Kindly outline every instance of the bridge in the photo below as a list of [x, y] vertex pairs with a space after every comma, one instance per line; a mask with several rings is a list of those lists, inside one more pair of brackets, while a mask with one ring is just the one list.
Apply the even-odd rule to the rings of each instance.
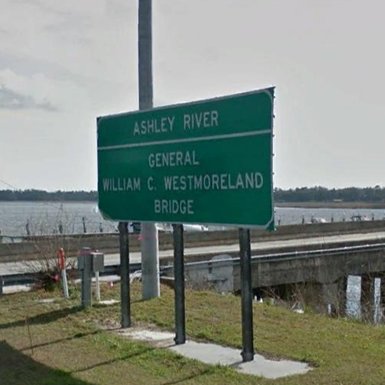
[[[302, 226], [292, 226], [271, 235], [264, 233], [254, 233], [252, 244], [252, 283], [256, 292], [268, 291], [282, 297], [289, 297], [299, 288], [306, 287], [307, 292], [312, 291], [324, 311], [329, 305], [338, 313], [343, 313], [347, 278], [350, 274], [362, 276], [363, 298], [373, 298], [374, 278], [383, 278], [385, 270], [385, 224], [382, 220], [362, 224], [350, 223], [348, 229], [340, 230], [345, 224], [326, 224]], [[220, 291], [236, 292], [240, 290], [239, 247], [237, 240], [237, 230], [229, 231], [186, 234], [185, 263], [185, 273], [188, 285], [201, 288], [210, 287]], [[14, 247], [12, 251], [19, 249], [19, 255], [2, 257], [1, 250], [9, 249], [9, 245], [1, 245], [0, 252], [0, 274], [10, 282], [10, 275], [27, 273], [20, 248], [26, 247], [21, 245]], [[173, 274], [172, 262], [173, 258], [171, 234], [162, 234], [161, 241], [160, 262], [162, 275], [171, 278]], [[112, 247], [107, 246], [105, 259], [109, 273], [118, 272], [119, 256]], [[140, 268], [140, 254], [138, 250], [138, 238], [133, 236], [129, 257], [132, 267]], [[93, 238], [83, 236], [79, 243], [88, 241]], [[53, 253], [60, 241], [55, 238]], [[370, 313], [372, 307], [370, 303], [365, 306]], [[108, 237], [104, 237], [102, 242], [107, 242]], [[41, 240], [43, 244], [47, 244], [48, 240]], [[113, 242], [117, 243], [116, 234]]]
[[[361, 306], [363, 315], [371, 319], [374, 307], [374, 286], [376, 278], [380, 278], [383, 287], [385, 275], [385, 231], [368, 233], [336, 235], [260, 242], [251, 243], [252, 257], [252, 285], [256, 292], [268, 292], [279, 297], [287, 299], [300, 292], [302, 296], [307, 296], [306, 303], [312, 303], [320, 312], [329, 309], [338, 314], [343, 314], [346, 308], [346, 293], [348, 276], [361, 276]], [[185, 274], [187, 282], [193, 287], [201, 287], [213, 288], [221, 292], [239, 292], [241, 288], [239, 256], [239, 245], [233, 244], [227, 246], [186, 249], [186, 261], [196, 260], [185, 264]], [[172, 275], [172, 267], [164, 269], [165, 274]], [[385, 287], [381, 294], [385, 303]]]
[[[256, 292], [263, 292], [283, 298], [288, 299], [300, 291], [302, 296], [307, 296], [307, 303], [313, 301], [320, 311], [325, 311], [330, 305], [336, 313], [343, 314], [345, 307], [347, 280], [348, 276], [360, 276], [362, 284], [362, 305], [366, 308], [365, 312], [370, 312], [374, 305], [369, 300], [373, 301], [374, 283], [375, 278], [385, 278], [385, 244], [383, 240], [378, 243], [361, 245], [314, 249], [310, 250], [273, 253], [252, 256], [252, 285]], [[239, 292], [241, 288], [239, 257], [232, 257], [230, 253], [215, 256], [209, 260], [185, 263], [185, 274], [187, 282], [192, 288], [213, 288], [220, 292]], [[171, 266], [162, 269], [166, 275], [172, 276], [173, 271]]]

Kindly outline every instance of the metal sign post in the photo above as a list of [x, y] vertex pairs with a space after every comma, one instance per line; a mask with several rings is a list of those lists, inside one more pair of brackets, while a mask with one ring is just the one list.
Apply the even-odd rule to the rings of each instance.
[[129, 266], [129, 245], [128, 226], [128, 222], [119, 222], [119, 232], [120, 254], [120, 264], [121, 286], [121, 324], [122, 328], [126, 328], [131, 326], [130, 307], [130, 289]]
[[252, 296], [251, 258], [250, 235], [250, 229], [240, 228], [239, 231], [240, 255], [241, 275], [241, 294], [242, 330], [242, 342], [243, 348], [241, 354], [244, 362], [252, 361], [254, 357], [253, 330], [253, 319]]
[[175, 327], [176, 335], [174, 340], [176, 344], [184, 344], [186, 340], [185, 323], [185, 288], [184, 265], [184, 250], [183, 229], [183, 225], [179, 225], [174, 224], [173, 227], [174, 253], [174, 275], [175, 283], [174, 281], [175, 299]]

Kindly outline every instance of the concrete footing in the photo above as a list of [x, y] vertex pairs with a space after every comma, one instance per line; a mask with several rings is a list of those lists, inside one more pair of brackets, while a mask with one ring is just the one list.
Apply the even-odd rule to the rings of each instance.
[[119, 334], [133, 339], [145, 341], [152, 344], [157, 347], [167, 348], [183, 356], [203, 362], [207, 364], [229, 366], [240, 372], [251, 375], [260, 376], [271, 379], [275, 379], [292, 375], [304, 374], [312, 369], [307, 363], [288, 360], [271, 360], [259, 354], [255, 354], [253, 361], [246, 362], [242, 362], [241, 353], [238, 349], [222, 346], [211, 343], [205, 343], [188, 340], [183, 344], [175, 345], [173, 338], [174, 334], [166, 332], [151, 330], [135, 329], [131, 328], [119, 330]]

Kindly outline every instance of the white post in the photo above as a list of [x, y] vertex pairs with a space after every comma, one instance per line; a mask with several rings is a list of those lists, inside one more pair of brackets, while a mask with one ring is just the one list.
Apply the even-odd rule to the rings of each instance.
[[100, 294], [100, 290], [99, 275], [99, 271], [97, 271], [96, 270], [95, 275], [96, 292], [95, 293], [96, 297], [96, 301], [99, 302], [100, 302], [101, 298]]
[[63, 248], [59, 248], [57, 253], [59, 270], [60, 269], [61, 270], [61, 274], [64, 297], [67, 299], [69, 298], [68, 285], [66, 273], [66, 268], [65, 253]]
[[69, 298], [68, 284], [67, 279], [66, 273], [66, 269], [64, 267], [61, 272], [62, 277], [62, 281], [64, 297], [67, 299]]

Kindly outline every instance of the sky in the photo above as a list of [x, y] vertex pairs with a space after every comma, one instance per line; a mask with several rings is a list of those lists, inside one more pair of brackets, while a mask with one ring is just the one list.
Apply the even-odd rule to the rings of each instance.
[[[154, 107], [204, 99], [276, 86], [274, 130], [274, 186], [283, 189], [303, 186], [348, 187], [385, 186], [385, 51], [383, 47], [385, 2], [377, 0], [153, 0], [153, 59]], [[89, 190], [97, 190], [96, 116], [138, 110], [137, 51], [137, 0], [0, 0], [0, 189]]]

